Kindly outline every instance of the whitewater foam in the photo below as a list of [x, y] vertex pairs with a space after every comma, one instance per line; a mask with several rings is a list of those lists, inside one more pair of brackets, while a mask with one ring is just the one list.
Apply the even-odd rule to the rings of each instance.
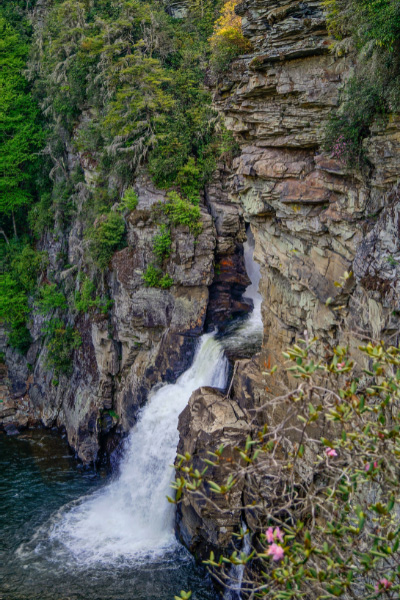
[[193, 364], [174, 384], [166, 385], [151, 395], [138, 420], [130, 434], [118, 477], [98, 492], [66, 511], [52, 529], [50, 539], [60, 541], [77, 559], [86, 563], [155, 557], [176, 543], [174, 535], [174, 506], [168, 503], [166, 496], [171, 494], [170, 484], [174, 474], [173, 464], [179, 439], [177, 427], [179, 415], [186, 406], [193, 391], [201, 386], [226, 387], [228, 372], [228, 363], [221, 346], [211, 333], [202, 336]]

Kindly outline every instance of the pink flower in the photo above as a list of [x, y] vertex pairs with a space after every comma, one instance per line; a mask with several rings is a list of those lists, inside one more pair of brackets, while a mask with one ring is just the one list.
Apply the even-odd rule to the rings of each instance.
[[271, 544], [278, 540], [279, 540], [282, 544], [284, 540], [284, 536], [282, 532], [279, 527], [276, 527], [274, 531], [272, 527], [269, 527], [267, 531], [265, 533], [267, 540], [267, 542]]
[[283, 559], [284, 555], [284, 549], [279, 545], [275, 543], [273, 543], [269, 548], [267, 552], [268, 555], [272, 556], [274, 561], [278, 561]]
[[282, 543], [283, 543], [284, 539], [284, 536], [282, 532], [279, 527], [276, 527], [274, 533], [274, 538]]
[[342, 362], [337, 364], [337, 368], [338, 370], [342, 370], [345, 366], [345, 362], [344, 361]]
[[392, 586], [392, 582], [388, 581], [386, 578], [382, 578], [376, 585], [375, 583], [375, 592], [377, 592], [377, 593], [383, 590], [387, 590]]
[[268, 544], [269, 543], [273, 543], [275, 538], [274, 537], [273, 528], [271, 527], [270, 526], [266, 532], [266, 536]]
[[[364, 469], [365, 467], [365, 471], [367, 472], [369, 471], [371, 467], [370, 463], [366, 463]], [[378, 467], [378, 462], [376, 461], [374, 461], [373, 466], [374, 469], [377, 469]]]
[[325, 451], [326, 455], [329, 457], [337, 457], [338, 455], [335, 449], [328, 447]]

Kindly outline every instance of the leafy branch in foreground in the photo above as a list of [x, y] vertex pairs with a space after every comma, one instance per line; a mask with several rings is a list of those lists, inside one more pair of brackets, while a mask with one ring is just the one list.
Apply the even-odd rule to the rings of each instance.
[[[204, 460], [203, 468], [194, 468], [190, 454], [180, 455], [176, 466], [177, 476], [173, 485], [176, 495], [169, 502], [179, 503], [185, 494], [191, 494], [202, 506], [208, 504], [220, 514], [240, 509], [248, 528], [236, 534], [239, 541], [248, 536], [251, 549], [246, 553], [235, 550], [228, 556], [211, 554], [206, 564], [215, 578], [223, 585], [232, 585], [232, 565], [243, 565], [242, 596], [275, 600], [295, 599], [372, 598], [400, 598], [400, 461], [400, 350], [396, 347], [369, 343], [359, 348], [369, 367], [362, 370], [355, 365], [346, 346], [332, 347], [330, 359], [317, 355], [316, 340], [300, 340], [283, 354], [288, 362], [287, 372], [295, 383], [294, 389], [282, 396], [273, 398], [256, 410], [256, 417], [247, 417], [253, 428], [241, 447], [232, 448], [234, 459], [227, 462], [224, 458], [227, 448], [221, 446]], [[240, 506], [229, 504], [237, 487], [245, 490], [241, 497], [246, 499]], [[276, 377], [278, 370], [274, 367], [264, 374], [266, 378]], [[224, 476], [215, 481], [219, 468]]]

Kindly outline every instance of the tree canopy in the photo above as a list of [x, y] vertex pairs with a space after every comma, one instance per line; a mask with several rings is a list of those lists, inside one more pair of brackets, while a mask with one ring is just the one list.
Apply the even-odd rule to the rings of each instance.
[[20, 35], [0, 14], [0, 213], [6, 216], [10, 215], [23, 206], [30, 204], [32, 200], [32, 191], [31, 180], [33, 175], [32, 166], [35, 161], [43, 139], [42, 132], [38, 124], [38, 111], [28, 91], [28, 83], [22, 73], [26, 63], [28, 47], [22, 40]]

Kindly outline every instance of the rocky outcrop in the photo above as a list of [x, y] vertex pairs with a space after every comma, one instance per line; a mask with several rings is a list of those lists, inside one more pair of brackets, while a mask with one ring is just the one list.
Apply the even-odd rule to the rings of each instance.
[[[155, 206], [166, 201], [166, 193], [155, 188], [143, 173], [136, 181], [135, 187], [139, 200], [137, 208], [125, 217], [127, 226], [126, 247], [115, 254], [103, 279], [102, 294], [112, 300], [112, 307], [107, 315], [92, 310], [83, 315], [70, 310], [69, 321], [79, 332], [82, 342], [74, 357], [73, 370], [70, 376], [56, 376], [46, 365], [47, 350], [43, 344], [44, 318], [34, 311], [31, 332], [34, 341], [25, 358], [8, 348], [6, 354], [8, 368], [6, 401], [2, 406], [0, 422], [4, 427], [20, 427], [41, 423], [47, 426], [65, 427], [69, 443], [84, 462], [96, 461], [102, 452], [110, 454], [118, 440], [130, 430], [152, 387], [159, 382], [173, 382], [190, 364], [198, 336], [203, 332], [208, 310], [208, 319], [222, 322], [231, 318], [231, 314], [249, 311], [251, 306], [240, 298], [248, 283], [243, 257], [244, 224], [239, 203], [233, 204], [221, 190], [222, 182], [217, 180], [207, 191], [206, 199], [201, 206], [202, 231], [196, 238], [185, 225], [173, 227], [170, 257], [163, 267], [175, 283], [168, 289], [146, 287], [142, 278], [147, 266], [156, 260], [153, 251], [153, 238], [158, 233], [160, 215]], [[80, 272], [84, 264], [84, 225], [79, 212], [66, 239], [50, 236], [42, 242], [60, 287], [70, 299], [79, 287]], [[97, 167], [95, 161], [88, 161], [86, 156], [70, 155], [71, 169], [80, 161], [85, 174], [85, 185], [90, 188]], [[67, 248], [69, 268], [57, 272], [59, 256]], [[218, 260], [226, 263], [215, 278], [215, 265]], [[86, 192], [82, 185], [82, 210]], [[213, 300], [209, 303], [210, 289]]]
[[[255, 238], [255, 257], [261, 266], [260, 291], [263, 297], [264, 340], [261, 354], [236, 362], [230, 400], [203, 390], [195, 394], [180, 421], [181, 450], [192, 452], [197, 466], [198, 456], [216, 448], [227, 439], [223, 421], [229, 422], [232, 406], [240, 418], [241, 432], [235, 429], [234, 440], [243, 441], [250, 428], [258, 429], [265, 423], [280, 422], [286, 415], [268, 411], [268, 399], [291, 383], [283, 377], [264, 378], [261, 372], [282, 361], [282, 352], [306, 331], [310, 337], [317, 337], [320, 350], [335, 343], [348, 343], [356, 359], [360, 341], [364, 339], [385, 339], [398, 344], [400, 290], [399, 286], [400, 250], [399, 242], [400, 222], [400, 118], [393, 116], [385, 128], [375, 127], [365, 146], [371, 168], [368, 174], [347, 171], [343, 164], [323, 151], [324, 126], [339, 102], [339, 93], [354, 66], [355, 56], [348, 39], [343, 42], [338, 52], [332, 51], [333, 39], [328, 35], [321, 0], [244, 0], [235, 10], [242, 16], [243, 32], [252, 44], [253, 53], [238, 58], [219, 84], [214, 101], [240, 145], [241, 154], [233, 163], [233, 197], [240, 202]], [[178, 530], [184, 543], [193, 550], [229, 546], [231, 533], [240, 526], [240, 507], [253, 500], [245, 486], [229, 504], [235, 509], [221, 535], [223, 511], [217, 511], [191, 496], [184, 499], [178, 513]], [[217, 402], [221, 416], [215, 416], [215, 428], [209, 426], [207, 406]], [[256, 530], [252, 511], [242, 511], [242, 517]], [[193, 408], [197, 401], [204, 424], [204, 431]], [[304, 482], [308, 476], [306, 471], [298, 474]]]
[[250, 283], [243, 260], [243, 243], [246, 239], [241, 206], [237, 198], [232, 197], [232, 180], [233, 176], [231, 165], [222, 162], [214, 174], [212, 182], [206, 187], [206, 202], [215, 225], [217, 238], [214, 267], [214, 279], [209, 291], [210, 295], [207, 313], [207, 323], [213, 325], [224, 325], [236, 316], [247, 313], [252, 307], [251, 302], [243, 297], [243, 292]]
[[[400, 118], [393, 117], [385, 129], [377, 129], [365, 143], [372, 170], [368, 176], [347, 172], [342, 163], [324, 152], [322, 148], [324, 125], [338, 102], [340, 90], [354, 65], [354, 56], [349, 43], [343, 43], [339, 52], [331, 51], [333, 41], [327, 32], [321, 1], [246, 0], [236, 8], [242, 19], [244, 33], [251, 43], [255, 52], [237, 60], [216, 91], [215, 102], [241, 146], [241, 156], [235, 160], [236, 192], [256, 239], [256, 258], [262, 266], [262, 282], [265, 359], [279, 362], [282, 350], [306, 330], [322, 343], [346, 340], [356, 347], [360, 338], [388, 338], [399, 328], [398, 309], [400, 299], [398, 285], [398, 226], [397, 222], [400, 149]], [[343, 287], [336, 287], [346, 271], [355, 273]]]
[[[180, 416], [179, 421], [180, 442], [178, 448], [178, 453], [183, 455], [187, 452], [193, 457], [193, 468], [203, 470], [205, 464], [203, 460], [209, 458], [208, 450], [214, 450], [222, 444], [225, 445], [221, 467], [208, 469], [207, 478], [222, 486], [226, 480], [234, 447], [242, 444], [249, 427], [244, 413], [237, 403], [212, 388], [200, 388], [192, 396], [187, 407]], [[210, 502], [200, 495], [185, 494], [182, 502], [178, 504], [176, 525], [178, 536], [190, 551], [199, 559], [208, 558], [210, 551], [219, 551], [230, 546], [232, 534], [240, 520], [240, 508], [242, 504], [242, 487], [236, 486], [233, 492], [225, 496], [209, 493]]]

